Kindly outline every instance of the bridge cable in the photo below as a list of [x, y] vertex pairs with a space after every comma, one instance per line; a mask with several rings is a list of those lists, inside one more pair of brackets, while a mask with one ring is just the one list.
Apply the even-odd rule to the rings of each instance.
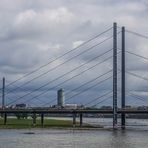
[[148, 100], [145, 100], [140, 97], [138, 97], [134, 95], [130, 94], [130, 96], [134, 98], [135, 99], [136, 99], [140, 100], [144, 102], [148, 102]]
[[110, 99], [111, 98], [113, 97], [111, 96], [108, 97], [104, 99], [92, 106], [90, 107], [95, 107], [95, 106], [104, 102]]
[[[65, 94], [66, 95], [67, 95], [76, 90], [82, 88], [80, 87], [85, 86], [90, 83], [98, 79], [107, 74], [111, 72], [113, 70], [109, 70], [109, 71], [105, 73], [90, 81], [89, 81], [78, 87]], [[35, 99], [40, 96], [44, 94], [49, 91], [48, 89], [46, 92], [42, 92], [42, 93], [32, 98], [31, 97], [31, 101], [33, 99]], [[45, 104], [50, 104], [56, 100], [56, 98], [53, 99], [53, 100], [48, 103], [44, 104], [47, 105]], [[67, 81], [62, 82], [62, 85], [68, 81], [72, 79], [71, 77], [70, 79], [66, 80]], [[112, 76], [106, 79], [106, 80], [112, 77]], [[57, 86], [59, 87], [59, 83]], [[104, 79], [103, 83], [105, 81]], [[56, 87], [55, 85], [54, 89]], [[64, 100], [67, 101], [67, 100], [68, 99]], [[81, 73], [80, 72], [80, 74], [81, 74]], [[99, 83], [100, 83], [100, 82], [99, 81]], [[74, 96], [73, 95], [73, 97], [74, 97]], [[72, 97], [71, 96], [71, 98], [72, 98]]]
[[[59, 77], [61, 78], [62, 77], [63, 77], [68, 74], [76, 70], [89, 63], [104, 55], [112, 50], [113, 49], [110, 49], [105, 52], [93, 58], [79, 66], [68, 72], [61, 76]], [[57, 78], [53, 80], [52, 81], [53, 82], [57, 80], [58, 79], [60, 78], [58, 78]], [[13, 92], [15, 91], [14, 90], [12, 91], [11, 92], [12, 93], [17, 94]], [[8, 92], [6, 93], [7, 95], [8, 93]], [[19, 95], [18, 99], [20, 97]], [[20, 86], [20, 88], [21, 88], [21, 87]], [[23, 88], [23, 90], [24, 90], [24, 89]], [[50, 82], [51, 82], [51, 81], [50, 81]], [[9, 93], [10, 93], [10, 92], [9, 92]]]
[[126, 29], [125, 31], [127, 32], [135, 35], [143, 38], [148, 39], [148, 36], [142, 34], [129, 30]]
[[95, 47], [98, 47], [96, 46], [100, 45], [113, 37], [113, 36], [110, 37], [102, 41], [97, 44], [96, 44], [93, 46], [85, 50], [78, 54], [67, 60], [60, 64], [49, 70], [42, 74], [41, 74], [38, 76], [34, 78], [29, 81], [28, 81], [21, 85], [12, 90], [8, 91], [7, 91], [6, 95], [7, 94], [20, 88], [25, 85], [26, 85], [39, 78], [43, 76], [44, 75], [45, 75], [50, 72], [65, 64], [70, 61], [79, 56], [87, 52], [88, 51], [89, 51]]
[[125, 72], [130, 75], [131, 75], [144, 80], [148, 81], [148, 78], [135, 74], [128, 71]]
[[136, 94], [129, 92], [127, 93], [133, 96], [142, 100], [148, 102], [148, 100], [147, 99], [140, 96]]
[[87, 91], [88, 90], [89, 90], [94, 87], [110, 79], [111, 78], [113, 77], [111, 75], [110, 77], [103, 80], [95, 84], [84, 90], [66, 99], [65, 101], [67, 101], [75, 97], [76, 96], [77, 96]]
[[134, 53], [126, 50], [127, 53], [131, 54], [144, 59], [147, 60], [148, 60], [148, 57], [147, 57], [137, 54]]
[[112, 93], [112, 91], [110, 91], [94, 99], [89, 102], [88, 101], [85, 105], [84, 103], [84, 106], [88, 105], [97, 100], [105, 96], [107, 96], [107, 95]]
[[[20, 97], [15, 100], [16, 102], [18, 99], [24, 98], [25, 96], [27, 96], [38, 90], [37, 91], [44, 87], [48, 85], [52, 82], [56, 81], [58, 79], [62, 78], [63, 76], [65, 76], [65, 74], [60, 76], [61, 76], [56, 78], [56, 79], [53, 80], [48, 82], [48, 83], [45, 84], [40, 87], [22, 96], [22, 97]], [[81, 72], [81, 74], [95, 67], [95, 66], [102, 64], [104, 62], [110, 59], [111, 58], [113, 57], [111, 56], [105, 59], [106, 59], [92, 66], [93, 66], [87, 69], [82, 72]], [[74, 69], [68, 72], [70, 73], [75, 70]], [[11, 103], [8, 103], [11, 104]], [[67, 73], [66, 73], [67, 74]], [[14, 102], [14, 101], [13, 101]]]
[[[94, 85], [93, 85], [90, 87], [72, 96], [67, 98], [67, 99], [64, 100], [67, 101], [75, 97], [76, 96], [77, 96], [81, 94], [94, 87], [110, 79], [112, 76], [108, 78], [101, 81], [100, 81]], [[55, 98], [49, 102], [42, 105], [42, 106], [46, 106], [45, 105], [53, 103], [55, 100], [56, 102], [56, 98], [58, 97]], [[40, 95], [41, 95], [40, 93], [39, 95], [34, 97], [35, 98], [31, 98], [32, 101], [34, 99]], [[70, 94], [70, 93], [71, 92], [67, 93], [64, 95]], [[100, 75], [102, 76], [98, 76], [101, 77], [105, 75]], [[71, 93], [73, 91], [72, 89]], [[29, 101], [30, 101], [30, 100], [29, 99]], [[26, 102], [26, 101], [25, 100], [25, 102]]]
[[6, 85], [6, 87], [7, 87], [17, 82], [18, 81], [19, 81], [24, 78], [36, 72], [50, 64], [61, 58], [70, 53], [76, 50], [86, 44], [92, 41], [97, 38], [106, 33], [112, 29], [112, 27], [111, 27], [107, 29], [101, 33], [89, 39], [81, 44], [75, 48], [74, 48], [63, 54], [55, 58], [54, 60], [50, 61], [47, 63], [32, 71], [19, 78], [12, 82]]

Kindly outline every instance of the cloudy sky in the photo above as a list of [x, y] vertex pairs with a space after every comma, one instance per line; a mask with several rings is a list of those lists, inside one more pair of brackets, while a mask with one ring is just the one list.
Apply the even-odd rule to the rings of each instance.
[[[112, 26], [113, 22], [117, 22], [119, 27], [118, 30], [120, 32], [120, 27], [125, 26], [127, 30], [131, 30], [148, 36], [148, 0], [80, 0], [77, 2], [74, 0], [27, 0], [1, 0], [0, 3], [0, 72], [1, 80], [5, 75], [6, 81], [6, 86], [17, 79], [22, 78], [12, 85], [6, 87], [6, 104], [25, 103], [32, 105], [47, 105], [47, 103], [55, 104], [54, 99], [56, 100], [56, 90], [64, 87], [66, 100], [74, 95], [77, 95], [70, 99], [68, 103], [73, 103], [84, 104], [102, 95], [112, 91], [112, 79], [108, 79], [100, 85], [96, 84], [112, 75], [112, 72], [108, 73], [104, 76], [93, 81], [94, 79], [111, 70], [112, 70], [112, 60], [111, 58], [100, 65], [94, 66], [96, 64], [111, 56], [112, 52], [110, 51], [106, 54], [90, 62], [89, 61], [112, 48], [112, 39], [107, 40], [107, 41], [83, 54], [79, 54], [82, 52], [96, 44], [101, 42], [112, 36], [112, 30], [111, 30], [89, 43], [75, 51], [60, 58], [36, 72], [24, 78], [21, 77], [41, 66], [52, 61], [61, 55], [67, 52]], [[148, 56], [148, 44], [146, 39], [127, 33], [126, 36], [126, 50], [130, 51], [143, 56]], [[132, 55], [127, 54], [126, 61], [127, 63], [126, 70], [144, 77], [148, 79], [148, 61], [141, 58], [138, 58]], [[146, 99], [148, 99], [148, 82], [127, 74], [126, 76], [127, 86], [127, 91], [132, 90], [132, 93], [137, 94]], [[145, 105], [148, 101], [141, 101], [128, 96], [127, 97], [127, 104], [137, 105], [138, 104]], [[110, 96], [110, 94], [102, 98], [95, 101], [90, 105], [98, 103]], [[120, 72], [118, 77], [119, 83], [118, 89], [119, 91], [118, 99], [120, 105]], [[110, 99], [100, 105], [112, 104], [112, 100]], [[120, 52], [120, 33], [118, 39], [118, 47]], [[72, 70], [85, 63], [85, 65], [73, 71]], [[120, 53], [119, 54], [119, 64], [118, 66], [120, 70]], [[38, 77], [44, 73], [48, 73], [40, 77]], [[70, 59], [72, 59], [68, 62], [61, 64]], [[77, 57], [72, 58], [77, 55]], [[62, 77], [65, 73], [66, 75]], [[63, 82], [67, 80], [64, 84]], [[17, 89], [20, 85], [21, 87]], [[35, 97], [41, 95], [37, 98]]]

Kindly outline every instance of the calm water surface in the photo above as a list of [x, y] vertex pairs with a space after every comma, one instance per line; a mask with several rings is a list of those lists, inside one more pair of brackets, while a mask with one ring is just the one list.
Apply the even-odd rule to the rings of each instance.
[[[148, 148], [148, 119], [139, 120], [137, 119], [131, 119], [127, 120], [127, 122], [128, 126], [129, 125], [127, 130], [123, 131], [119, 130], [117, 131], [113, 131], [108, 129], [102, 130], [65, 130], [37, 129], [15, 130], [0, 130], [0, 148]], [[105, 129], [112, 126], [112, 119], [96, 118], [84, 118], [84, 122], [87, 123], [94, 125], [105, 125]], [[71, 118], [57, 118], [60, 120], [62, 119], [71, 120]], [[28, 134], [29, 132], [33, 134]]]
[[[31, 130], [27, 129], [28, 130], [0, 130], [0, 148], [148, 148], [148, 131], [146, 130], [128, 130], [124, 132], [122, 131], [102, 130], [96, 130], [98, 131], [92, 130], [84, 130], [80, 131], [76, 130], [47, 130], [43, 129], [39, 130], [35, 130], [35, 129]], [[35, 134], [25, 134], [28, 132], [32, 132]]]

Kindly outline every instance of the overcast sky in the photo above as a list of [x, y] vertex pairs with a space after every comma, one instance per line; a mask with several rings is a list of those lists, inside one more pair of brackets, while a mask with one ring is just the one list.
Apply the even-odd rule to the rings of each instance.
[[[0, 5], [0, 77], [6, 76], [6, 85], [50, 61], [76, 47], [85, 41], [104, 31], [112, 26], [113, 22], [117, 22], [119, 27], [123, 26], [130, 30], [146, 35], [148, 35], [148, 0], [81, 0], [77, 1], [74, 0], [14, 0], [1, 0]], [[112, 48], [112, 40], [108, 40], [103, 44], [84, 54], [83, 54], [67, 63], [41, 77], [13, 92], [6, 94], [6, 101], [8, 104], [12, 101], [40, 87], [50, 81], [51, 83], [38, 91], [20, 99], [17, 103], [23, 103], [26, 99], [28, 104], [33, 105], [43, 105], [56, 98], [56, 90], [60, 88], [65, 88], [66, 98], [68, 98], [94, 85], [100, 81], [112, 75], [111, 73], [76, 90], [80, 86], [87, 82], [92, 80], [108, 71], [112, 69], [112, 59], [109, 60], [83, 73], [83, 71], [91, 67], [97, 63], [112, 55], [112, 51], [107, 54], [61, 78], [56, 81], [51, 82], [53, 80], [97, 56]], [[76, 51], [61, 58], [37, 72], [21, 80], [5, 89], [8, 91], [19, 86], [32, 79], [46, 72], [85, 50], [109, 37], [113, 34], [111, 29], [110, 31]], [[112, 90], [112, 79], [110, 79], [99, 85], [98, 85], [71, 99], [72, 100], [66, 103], [73, 103], [84, 104]], [[126, 33], [126, 50], [131, 51], [140, 55], [148, 56], [148, 40]], [[148, 61], [127, 54], [126, 61], [126, 69], [131, 72], [135, 73], [148, 78]], [[128, 75], [126, 77], [127, 90], [133, 90], [134, 94], [139, 94], [143, 97], [148, 99], [148, 85], [147, 81]], [[144, 105], [148, 103], [136, 100], [128, 96], [127, 104], [139, 104]], [[78, 74], [82, 73], [81, 75], [61, 85], [58, 84]], [[47, 90], [50, 90], [45, 94], [40, 96], [38, 99], [31, 100], [31, 98]], [[101, 105], [112, 104], [112, 100], [111, 99], [101, 104]], [[119, 83], [119, 103], [120, 105], [120, 82]], [[120, 33], [118, 38], [119, 38], [118, 48], [120, 49]], [[90, 105], [92, 105], [102, 100], [98, 100]], [[117, 79], [120, 81], [120, 73]], [[52, 104], [56, 104], [56, 101], [51, 103]], [[119, 57], [119, 64], [120, 62], [120, 55]], [[118, 67], [120, 68], [120, 63]], [[66, 94], [71, 91], [71, 93]]]

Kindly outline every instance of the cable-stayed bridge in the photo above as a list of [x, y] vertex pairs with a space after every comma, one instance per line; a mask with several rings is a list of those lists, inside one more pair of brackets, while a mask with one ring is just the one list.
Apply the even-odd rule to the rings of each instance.
[[[146, 65], [148, 59], [145, 55], [137, 53], [131, 50], [126, 43], [125, 37], [127, 33], [135, 36], [141, 39], [147, 40], [148, 37], [142, 34], [129, 30], [125, 29], [125, 27], [119, 27], [115, 22], [112, 27], [109, 28], [97, 35], [89, 39], [78, 46], [66, 52], [61, 54], [57, 57], [52, 60], [17, 79], [5, 85], [5, 78], [3, 78], [2, 97], [2, 108], [0, 112], [5, 114], [5, 122], [6, 124], [7, 113], [30, 113], [34, 114], [37, 113], [41, 115], [43, 123], [44, 114], [51, 113], [70, 113], [74, 115], [76, 114], [80, 114], [80, 120], [82, 123], [82, 114], [87, 113], [96, 113], [113, 114], [113, 127], [116, 128], [117, 126], [117, 120], [118, 114], [121, 114], [121, 126], [125, 129], [125, 118], [126, 114], [135, 113], [135, 114], [142, 113], [148, 114], [148, 110], [131, 110], [126, 108], [127, 104], [128, 105], [125, 98], [132, 98], [143, 102], [147, 102], [147, 99], [136, 92], [139, 89], [133, 90], [126, 87], [132, 83], [137, 84], [133, 82], [128, 83], [128, 79], [126, 79], [126, 75], [132, 77], [137, 80], [138, 79], [147, 82], [148, 78], [143, 74], [135, 72], [137, 67], [135, 65], [135, 70], [131, 70], [127, 65], [130, 65], [126, 57], [129, 55], [133, 56], [134, 61], [137, 58]], [[55, 96], [49, 96], [49, 93], [63, 87], [66, 89], [66, 102], [73, 100], [74, 104], [76, 101], [87, 107], [94, 107], [94, 109], [87, 109], [89, 108], [70, 110], [60, 109], [52, 109], [48, 106], [54, 105], [57, 100]], [[6, 108], [6, 106], [10, 106], [19, 103], [31, 104], [31, 101], [34, 106], [41, 107], [41, 109], [14, 109]], [[107, 104], [112, 103], [112, 110], [106, 110], [96, 109], [98, 105], [101, 105], [102, 103]], [[134, 62], [131, 59], [130, 63]], [[129, 46], [132, 47], [130, 42]], [[136, 44], [136, 41], [133, 43]], [[119, 103], [121, 104], [119, 107]]]

